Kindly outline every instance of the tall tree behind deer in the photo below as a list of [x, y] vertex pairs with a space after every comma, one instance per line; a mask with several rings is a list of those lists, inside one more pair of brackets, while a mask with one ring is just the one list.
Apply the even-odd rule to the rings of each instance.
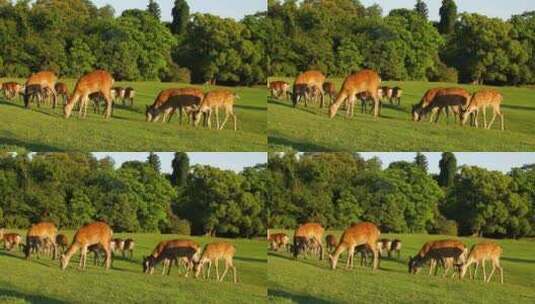
[[74, 91], [64, 108], [64, 114], [65, 118], [69, 118], [71, 116], [74, 105], [79, 102], [81, 103], [79, 116], [84, 119], [87, 115], [87, 107], [90, 95], [96, 93], [101, 93], [106, 102], [106, 107], [105, 118], [109, 119], [112, 113], [113, 101], [111, 95], [111, 89], [114, 83], [114, 80], [110, 73], [103, 70], [96, 70], [80, 78], [77, 83]]
[[347, 110], [347, 117], [353, 117], [354, 111], [354, 107], [357, 96], [362, 93], [367, 93], [373, 100], [375, 105], [374, 108], [374, 117], [379, 117], [380, 113], [380, 100], [378, 94], [378, 90], [381, 83], [381, 79], [375, 71], [369, 70], [363, 70], [347, 77], [335, 101], [331, 106], [329, 112], [330, 119], [335, 117], [340, 106], [348, 99], [349, 106]]
[[102, 246], [106, 257], [105, 262], [107, 271], [110, 267], [111, 263], [111, 255], [110, 242], [111, 242], [113, 233], [111, 228], [106, 223], [100, 222], [96, 222], [84, 226], [79, 229], [75, 235], [72, 243], [65, 253], [61, 257], [60, 262], [60, 266], [62, 270], [66, 269], [72, 256], [79, 250], [81, 251], [81, 256], [79, 265], [80, 269], [85, 269], [88, 249], [89, 246], [98, 244]]

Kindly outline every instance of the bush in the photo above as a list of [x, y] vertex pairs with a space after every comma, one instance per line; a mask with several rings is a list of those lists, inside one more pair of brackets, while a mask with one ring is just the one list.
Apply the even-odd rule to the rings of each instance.
[[455, 68], [449, 67], [443, 63], [439, 62], [434, 69], [428, 71], [428, 75], [427, 76], [429, 80], [435, 82], [439, 82], [458, 83], [459, 79], [459, 74], [457, 70]]
[[457, 236], [458, 234], [458, 225], [455, 221], [451, 220], [442, 220], [444, 221], [440, 221], [437, 225], [437, 234], [453, 236]]
[[191, 225], [189, 221], [184, 219], [174, 217], [169, 220], [169, 222], [168, 226], [165, 232], [171, 234], [187, 235], [191, 235]]
[[161, 81], [166, 82], [176, 82], [190, 84], [191, 82], [191, 71], [187, 68], [181, 67], [177, 65], [174, 63], [169, 63], [168, 66], [167, 70], [162, 72], [160, 76]]

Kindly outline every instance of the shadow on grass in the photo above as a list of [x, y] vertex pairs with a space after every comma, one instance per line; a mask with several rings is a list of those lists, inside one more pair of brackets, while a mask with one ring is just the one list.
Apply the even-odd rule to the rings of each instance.
[[516, 258], [502, 257], [501, 259], [505, 261], [519, 263], [524, 263], [535, 264], [535, 260], [531, 260], [527, 259]]
[[502, 104], [502, 106], [501, 107], [506, 109], [521, 110], [531, 111], [535, 111], [535, 107], [521, 106], [514, 105], [510, 105]]
[[4, 251], [0, 251], [0, 256], [5, 257], [17, 259], [22, 261], [26, 261], [28, 263], [32, 263], [47, 267], [51, 267], [51, 265], [38, 259], [37, 259], [34, 257], [29, 260], [28, 260], [23, 256], [18, 255], [9, 253]]
[[280, 298], [290, 300], [295, 303], [305, 303], [310, 304], [308, 303], [321, 304], [330, 304], [334, 302], [326, 300], [316, 297], [316, 296], [300, 294], [289, 292], [281, 289], [277, 287], [278, 288], [268, 288], [268, 298]]
[[48, 145], [39, 143], [25, 142], [16, 139], [10, 138], [0, 137], [0, 149], [4, 146], [12, 146], [24, 148], [29, 151], [36, 152], [59, 152], [63, 151], [62, 149]]
[[69, 302], [40, 295], [28, 294], [13, 290], [2, 288], [0, 290], [0, 297], [12, 297], [18, 299], [23, 299], [28, 302], [33, 303], [39, 303], [56, 304], [69, 303]]
[[252, 262], [263, 263], [267, 263], [267, 258], [263, 259], [259, 258], [256, 258], [244, 257], [237, 256], [233, 258], [236, 260], [246, 262]]
[[7, 101], [2, 99], [0, 99], [0, 105], [3, 106], [7, 106], [21, 109], [25, 109], [24, 105], [23, 104], [19, 104], [14, 102]]
[[297, 151], [304, 152], [335, 152], [335, 150], [330, 148], [325, 147], [311, 143], [296, 142], [289, 139], [278, 136], [268, 136], [268, 144], [271, 146], [282, 146], [291, 148]]
[[266, 107], [253, 106], [243, 105], [235, 105], [235, 108], [240, 109], [250, 110], [255, 111], [267, 111]]

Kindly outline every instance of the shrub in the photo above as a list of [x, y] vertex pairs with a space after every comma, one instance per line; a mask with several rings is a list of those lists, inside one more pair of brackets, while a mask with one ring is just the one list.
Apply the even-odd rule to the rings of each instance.
[[458, 234], [458, 225], [455, 221], [451, 220], [441, 220], [437, 225], [437, 234], [455, 236], [459, 235]]
[[453, 67], [449, 67], [443, 63], [442, 62], [438, 62], [435, 68], [431, 70], [428, 71], [427, 76], [430, 81], [439, 82], [458, 83], [459, 79], [459, 75], [458, 71], [454, 68]]
[[161, 81], [166, 82], [175, 82], [184, 83], [188, 84], [191, 83], [191, 71], [187, 68], [181, 67], [177, 65], [174, 63], [169, 63], [167, 69], [160, 74], [160, 77]]
[[169, 220], [169, 222], [168, 226], [165, 232], [168, 233], [172, 234], [187, 235], [191, 235], [191, 225], [189, 221], [184, 219], [176, 218], [178, 217], [174, 217]]

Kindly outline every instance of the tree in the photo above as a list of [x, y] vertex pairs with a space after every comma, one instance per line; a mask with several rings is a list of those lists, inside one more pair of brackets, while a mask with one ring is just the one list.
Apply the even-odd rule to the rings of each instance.
[[160, 173], [161, 168], [161, 164], [159, 156], [155, 153], [151, 152], [150, 153], [147, 159], [147, 162], [155, 171], [156, 172]]
[[181, 152], [176, 152], [172, 164], [172, 170], [171, 181], [172, 185], [179, 187], [185, 186], [187, 179], [188, 173], [190, 168], [189, 159], [187, 153]]
[[447, 187], [445, 188], [451, 187], [454, 183], [455, 176], [457, 171], [457, 162], [456, 158], [454, 154], [450, 152], [446, 152], [442, 154], [442, 157], [439, 163], [440, 173], [438, 177], [438, 184], [442, 187]]
[[171, 32], [176, 35], [182, 35], [186, 32], [186, 28], [190, 17], [190, 9], [188, 4], [186, 0], [175, 0], [174, 6], [172, 10], [172, 15]]
[[154, 0], [149, 0], [149, 3], [147, 7], [147, 11], [153, 16], [157, 19], [160, 20], [161, 18], [161, 10], [159, 4]]
[[96, 211], [88, 197], [82, 192], [76, 191], [70, 201], [69, 210], [69, 223], [68, 227], [75, 229], [80, 227], [93, 221]]
[[438, 25], [438, 29], [441, 34], [445, 35], [449, 35], [454, 32], [455, 24], [457, 20], [457, 8], [456, 4], [454, 0], [443, 0], [442, 5], [439, 11], [440, 17], [440, 21]]
[[428, 19], [428, 13], [429, 13], [427, 5], [423, 0], [417, 0], [416, 4], [415, 5], [415, 11], [426, 19]]
[[416, 166], [420, 167], [423, 171], [427, 173], [428, 169], [428, 162], [426, 156], [422, 153], [418, 152], [415, 158], [415, 160], [414, 162]]

